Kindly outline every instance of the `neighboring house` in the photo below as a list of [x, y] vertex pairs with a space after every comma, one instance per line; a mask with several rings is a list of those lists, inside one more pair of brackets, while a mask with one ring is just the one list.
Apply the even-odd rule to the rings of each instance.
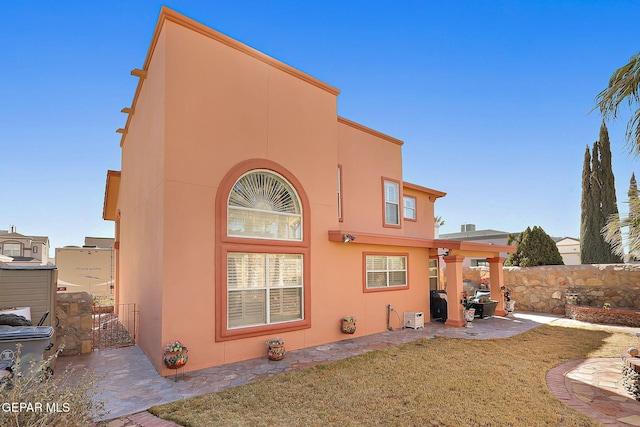
[[581, 265], [580, 252], [580, 240], [570, 237], [563, 237], [561, 238], [554, 238], [554, 240], [562, 257], [563, 261], [565, 265]]
[[100, 238], [86, 237], [84, 247], [70, 246], [55, 249], [55, 255], [56, 265], [58, 270], [57, 285], [58, 292], [86, 292], [94, 296], [109, 296], [113, 294], [115, 270], [115, 261], [113, 247], [114, 238]]
[[[462, 224], [460, 232], [440, 234], [439, 238], [445, 240], [470, 241], [487, 244], [507, 246], [508, 237], [510, 233], [503, 231], [490, 229], [476, 230], [476, 224]], [[462, 265], [466, 267], [489, 266], [486, 257], [467, 257]], [[505, 257], [509, 254], [502, 252], [500, 256]], [[520, 233], [514, 233], [515, 237]]]
[[[492, 229], [476, 230], [476, 224], [462, 224], [460, 232], [443, 234], [440, 235], [440, 239], [449, 240], [472, 241], [489, 244], [502, 245], [507, 245], [508, 239], [510, 234], [517, 238], [520, 232], [512, 233]], [[569, 237], [552, 237], [561, 255], [565, 265], [580, 265], [580, 240]], [[489, 266], [486, 258], [476, 257], [468, 257], [463, 264], [464, 267]], [[504, 252], [501, 256], [507, 256]]]
[[49, 265], [49, 240], [47, 236], [28, 236], [17, 233], [14, 225], [10, 230], [0, 230], [0, 255], [2, 255], [0, 261], [15, 266], [28, 266]]
[[[340, 318], [350, 314], [358, 319], [356, 336], [376, 333], [404, 326], [390, 310], [398, 312], [422, 312], [429, 322], [430, 290], [444, 287], [438, 280], [438, 251], [447, 250], [446, 286], [449, 296], [447, 325], [464, 326], [459, 300], [462, 290], [462, 263], [467, 255], [489, 258], [494, 298], [499, 299], [504, 253], [511, 247], [434, 239], [434, 202], [446, 193], [402, 180], [402, 141], [337, 116], [337, 89], [167, 8], [162, 9], [143, 68], [131, 71], [139, 80], [131, 106], [122, 110], [129, 115], [121, 136], [122, 171], [108, 171], [103, 218], [115, 221], [116, 303], [135, 303], [139, 313], [138, 344], [161, 374], [170, 374], [162, 365], [163, 345], [178, 339], [189, 347], [188, 371], [266, 355], [265, 340], [280, 336], [290, 350], [347, 339], [340, 332]], [[505, 315], [501, 301], [497, 312]]]

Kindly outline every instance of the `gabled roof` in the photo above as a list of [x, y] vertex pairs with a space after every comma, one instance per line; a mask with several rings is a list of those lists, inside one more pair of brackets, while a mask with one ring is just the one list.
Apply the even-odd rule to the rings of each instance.
[[9, 239], [28, 239], [44, 243], [48, 243], [49, 239], [47, 236], [29, 236], [18, 233], [12, 232], [10, 233], [0, 234], [0, 239], [6, 240]]
[[29, 236], [26, 236], [19, 233], [11, 232], [10, 233], [2, 234], [0, 234], [0, 238], [19, 238], [17, 239], [29, 238]]

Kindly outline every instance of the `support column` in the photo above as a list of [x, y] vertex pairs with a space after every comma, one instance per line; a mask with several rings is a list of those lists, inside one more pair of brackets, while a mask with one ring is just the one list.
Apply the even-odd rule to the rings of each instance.
[[506, 258], [502, 257], [496, 257], [492, 258], [488, 258], [490, 275], [490, 294], [492, 300], [497, 300], [498, 304], [493, 315], [500, 316], [506, 316], [507, 314], [504, 305], [504, 297], [501, 288], [504, 284], [503, 273], [503, 264]]
[[462, 327], [466, 325], [463, 315], [461, 302], [463, 289], [463, 284], [462, 263], [466, 257], [455, 255], [443, 256], [446, 265], [446, 269], [445, 273], [447, 285], [447, 319], [445, 323], [446, 326]]

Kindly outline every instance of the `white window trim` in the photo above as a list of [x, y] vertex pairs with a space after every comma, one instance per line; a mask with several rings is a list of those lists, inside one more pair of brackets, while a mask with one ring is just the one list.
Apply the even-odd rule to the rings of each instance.
[[[413, 220], [417, 220], [416, 212], [417, 210], [417, 201], [415, 197], [411, 196], [403, 196], [403, 214], [405, 219]], [[410, 200], [414, 201], [413, 202], [413, 206], [408, 206], [407, 207], [406, 202]], [[407, 215], [407, 211], [412, 212], [412, 215]]]
[[[384, 221], [386, 225], [396, 226], [400, 226], [400, 183], [386, 179], [383, 180], [384, 194]], [[387, 213], [387, 208], [388, 204], [395, 207], [397, 222], [390, 222]], [[391, 200], [387, 191], [388, 185], [396, 186], [396, 193], [398, 196], [398, 200], [396, 201]]]

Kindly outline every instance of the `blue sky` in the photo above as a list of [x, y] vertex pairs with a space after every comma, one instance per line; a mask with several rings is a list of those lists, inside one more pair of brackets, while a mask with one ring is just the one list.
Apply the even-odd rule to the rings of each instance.
[[[21, 234], [49, 235], [52, 247], [82, 244], [85, 236], [113, 236], [113, 223], [101, 220], [106, 171], [120, 168], [119, 129], [127, 117], [119, 111], [130, 105], [137, 81], [129, 72], [143, 63], [162, 3], [339, 89], [338, 114], [404, 141], [404, 180], [449, 193], [436, 203], [436, 213], [446, 221], [440, 233], [457, 232], [463, 223], [512, 232], [538, 224], [551, 235], [579, 237], [581, 173], [585, 148], [597, 139], [601, 120], [598, 112], [590, 113], [596, 94], [605, 87], [611, 74], [640, 49], [640, 1], [412, 1], [408, 2], [340, 1], [308, 2], [292, 1], [113, 1], [3, 1], [3, 23], [0, 27], [0, 183], [0, 230], [15, 225]], [[640, 172], [640, 160], [628, 155], [623, 138], [628, 113], [620, 121], [609, 124], [619, 208], [624, 211], [629, 179], [633, 171]]]

